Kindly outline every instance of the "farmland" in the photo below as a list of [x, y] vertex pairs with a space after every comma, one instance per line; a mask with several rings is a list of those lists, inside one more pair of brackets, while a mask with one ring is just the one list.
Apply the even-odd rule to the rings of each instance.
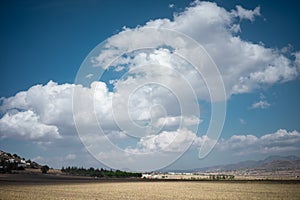
[[58, 181], [52, 180], [48, 182], [46, 181], [39, 182], [26, 180], [23, 182], [19, 180], [3, 181], [0, 182], [0, 200], [11, 199], [85, 199], [102, 199], [106, 200], [121, 199], [159, 199], [225, 199], [300, 199], [300, 186], [299, 182], [293, 181], [287, 181], [283, 182], [279, 181], [196, 181], [156, 181], [134, 180], [87, 180], [89, 179], [78, 180]]

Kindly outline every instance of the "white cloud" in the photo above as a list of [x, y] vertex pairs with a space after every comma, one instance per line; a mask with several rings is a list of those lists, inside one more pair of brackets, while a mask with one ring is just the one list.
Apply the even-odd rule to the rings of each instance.
[[173, 4], [169, 4], [169, 8], [174, 8], [175, 5]]
[[278, 65], [276, 66], [280, 66], [282, 67], [271, 66], [270, 66], [266, 68], [262, 71], [254, 72], [250, 74], [250, 79], [255, 81], [258, 83], [262, 83], [273, 84], [277, 82], [284, 82], [295, 79], [298, 74], [297, 70], [298, 69], [289, 67], [289, 60], [288, 60], [284, 57], [282, 57], [282, 60], [278, 60], [278, 62], [282, 61], [282, 63], [278, 63]]
[[251, 105], [250, 109], [265, 109], [271, 106], [271, 105], [266, 99], [265, 95], [262, 93], [260, 93], [259, 98], [260, 100], [256, 102], [255, 102]]
[[[124, 59], [120, 64], [125, 62], [131, 68], [137, 66], [141, 66], [148, 62], [174, 67], [174, 63], [171, 56], [175, 53], [187, 52], [193, 56], [194, 49], [184, 44], [184, 41], [176, 40], [178, 38], [173, 38], [174, 42], [180, 47], [171, 52], [162, 46], [166, 44], [173, 46], [168, 40], [169, 35], [160, 34], [160, 38], [152, 37], [144, 28], [164, 28], [178, 31], [186, 34], [201, 44], [213, 59], [217, 65], [224, 81], [228, 97], [233, 94], [242, 93], [247, 93], [266, 85], [272, 85], [279, 82], [284, 82], [292, 80], [298, 77], [299, 73], [297, 69], [297, 61], [290, 59], [279, 50], [265, 47], [262, 43], [257, 44], [241, 39], [238, 34], [241, 30], [237, 19], [254, 21], [256, 16], [260, 16], [260, 7], [250, 10], [245, 9], [237, 5], [235, 10], [228, 11], [214, 3], [201, 1], [196, 1], [183, 12], [174, 15], [174, 19], [162, 19], [152, 20], [148, 22], [144, 26], [140, 26], [134, 29], [127, 28], [118, 34], [108, 39], [106, 49], [99, 56], [94, 58], [94, 65], [106, 68], [112, 58], [122, 52], [130, 49], [134, 49], [141, 43], [150, 47], [156, 46], [159, 51], [145, 52], [138, 54], [132, 59]], [[178, 71], [183, 72], [182, 76], [187, 77], [201, 99], [208, 99], [209, 95], [204, 82], [199, 81], [199, 77], [189, 75], [189, 71], [179, 70], [185, 67], [182, 63], [181, 67], [175, 67]], [[144, 71], [148, 77], [152, 71]], [[175, 83], [176, 80], [169, 79]], [[209, 80], [210, 77], [204, 77]], [[215, 77], [211, 77], [213, 81]], [[196, 57], [200, 55], [194, 55]]]
[[295, 130], [290, 132], [284, 129], [280, 129], [273, 133], [263, 135], [259, 137], [252, 135], [235, 135], [231, 136], [228, 140], [222, 140], [218, 143], [217, 148], [223, 151], [227, 151], [229, 150], [235, 152], [236, 155], [258, 154], [273, 154], [281, 152], [295, 151], [300, 150], [300, 133]]
[[[100, 82], [94, 82], [90, 88], [85, 88], [81, 86], [69, 85], [61, 85], [51, 82], [43, 86], [33, 87], [26, 91], [17, 94], [13, 97], [3, 99], [1, 110], [7, 112], [0, 120], [0, 129], [1, 137], [20, 138], [36, 141], [46, 142], [51, 141], [57, 141], [57, 144], [63, 143], [72, 146], [73, 141], [68, 138], [67, 128], [62, 126], [63, 123], [58, 123], [61, 120], [68, 120], [72, 121], [72, 118], [66, 118], [66, 115], [54, 109], [61, 109], [61, 107], [57, 106], [50, 110], [53, 114], [57, 113], [55, 122], [51, 119], [46, 119], [49, 114], [44, 114], [46, 111], [35, 105], [31, 95], [35, 95], [39, 93], [48, 94], [47, 98], [41, 98], [40, 104], [45, 105], [51, 103], [57, 105], [69, 105], [56, 103], [61, 102], [61, 98], [68, 94], [71, 87], [79, 87], [83, 99], [91, 96], [92, 91], [98, 91], [93, 96], [101, 104], [96, 113], [104, 120], [107, 132], [109, 133], [105, 136], [114, 142], [130, 139], [125, 133], [114, 128], [114, 126], [107, 125], [111, 120], [109, 114], [111, 95], [104, 84]], [[155, 135], [147, 135], [140, 138], [136, 146], [131, 147], [125, 146], [124, 149], [129, 153], [137, 153], [162, 152], [167, 153], [183, 151], [193, 143], [195, 147], [199, 149], [205, 142], [210, 142], [211, 139], [206, 136], [197, 137], [193, 131], [184, 128], [185, 127], [196, 124], [201, 121], [196, 117], [170, 117], [158, 117], [157, 123], [170, 126], [179, 124], [182, 118], [183, 122], [183, 129], [173, 130], [163, 130]], [[288, 132], [287, 130], [281, 129], [273, 133], [264, 135], [260, 137], [253, 135], [234, 135], [227, 140], [221, 140], [217, 145], [217, 149], [224, 151], [232, 151], [239, 155], [260, 153], [269, 154], [281, 152], [286, 152], [299, 150], [300, 138], [300, 133], [297, 131]], [[91, 134], [89, 139], [96, 141], [97, 144], [102, 144], [104, 138], [95, 137], [95, 134]], [[65, 158], [68, 160], [77, 158], [77, 154], [69, 153]], [[86, 126], [93, 126], [85, 116], [81, 118], [86, 121]], [[59, 132], [60, 128], [65, 131]], [[63, 140], [59, 143], [57, 139]], [[65, 124], [72, 124], [70, 121]], [[50, 121], [55, 123], [48, 124]], [[34, 107], [36, 112], [32, 111]]]
[[138, 143], [138, 148], [129, 148], [125, 150], [129, 152], [139, 153], [160, 152], [184, 152], [188, 146], [189, 147], [193, 142], [195, 138], [196, 140], [196, 135], [192, 132], [188, 130], [184, 129], [179, 129], [175, 131], [164, 131], [160, 133], [157, 135], [152, 135], [145, 137], [141, 138], [139, 142]]
[[165, 126], [169, 127], [183, 125], [184, 127], [188, 126], [197, 125], [202, 121], [199, 118], [194, 116], [190, 117], [178, 116], [173, 117], [169, 116], [171, 117], [164, 117], [158, 118], [158, 120], [153, 124], [156, 126], [160, 127]]
[[75, 160], [77, 158], [76, 154], [68, 154], [66, 157], [67, 160]]
[[260, 93], [259, 98], [262, 100], [266, 99], [266, 96], [262, 93]]
[[295, 62], [298, 68], [298, 73], [300, 70], [300, 51], [294, 53], [293, 54], [295, 58]]
[[236, 5], [236, 10], [233, 10], [232, 12], [235, 16], [240, 18], [241, 19], [247, 19], [251, 21], [255, 21], [254, 20], [256, 16], [260, 16], [261, 15], [260, 12], [260, 8], [259, 6], [257, 7], [253, 10], [249, 10], [245, 9], [242, 7], [238, 5], [237, 7]]
[[284, 53], [289, 53], [293, 52], [294, 47], [290, 44], [288, 44], [288, 45], [282, 48], [281, 47], [281, 52]]
[[[35, 140], [48, 138], [50, 140], [54, 138], [64, 137], [67, 135], [72, 135], [75, 130], [72, 106], [73, 89], [79, 89], [81, 96], [80, 96], [82, 112], [80, 113], [82, 122], [91, 126], [95, 126], [89, 121], [91, 113], [86, 115], [85, 111], [92, 107], [95, 108], [95, 111], [98, 118], [101, 118], [102, 125], [106, 128], [110, 128], [115, 129], [115, 125], [112, 123], [111, 104], [111, 95], [108, 91], [105, 84], [100, 82], [93, 82], [90, 88], [72, 84], [62, 84], [60, 85], [50, 80], [46, 85], [36, 85], [30, 88], [26, 91], [19, 92], [14, 96], [7, 98], [3, 98], [0, 108], [1, 112], [5, 113], [0, 120], [0, 132], [3, 137], [17, 137]], [[95, 106], [89, 104], [89, 102], [93, 102], [94, 99]]]
[[25, 111], [12, 114], [13, 113], [6, 113], [0, 120], [0, 135], [2, 138], [11, 137], [23, 137], [27, 139], [34, 140], [42, 140], [55, 138], [56, 139], [61, 137], [56, 126], [52, 125], [49, 125], [41, 123], [40, 118], [40, 117], [30, 110]]
[[14, 96], [8, 98], [4, 98], [0, 109], [2, 112], [6, 112], [12, 109], [25, 110], [30, 110], [36, 114], [39, 118], [40, 122], [47, 124], [54, 124], [59, 125], [63, 124], [64, 126], [69, 125], [73, 125], [72, 116], [72, 106], [71, 102], [72, 97], [72, 93], [74, 86], [73, 84], [65, 84], [59, 85], [53, 81], [49, 81], [46, 85], [36, 85], [30, 88], [26, 91], [19, 92]]
[[246, 147], [251, 146], [255, 144], [257, 144], [256, 143], [258, 139], [256, 136], [252, 135], [232, 135], [228, 141], [224, 140], [220, 141], [220, 146], [219, 148], [223, 150], [231, 149], [248, 148]]
[[271, 104], [269, 103], [265, 100], [260, 100], [260, 101], [253, 103], [251, 107], [252, 109], [256, 109], [260, 108], [261, 109], [265, 109], [269, 107], [270, 107]]

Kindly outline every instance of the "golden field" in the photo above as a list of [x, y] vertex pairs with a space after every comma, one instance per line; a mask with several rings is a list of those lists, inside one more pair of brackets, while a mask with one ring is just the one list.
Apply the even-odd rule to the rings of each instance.
[[300, 183], [294, 183], [250, 182], [216, 182], [204, 181], [152, 182], [143, 182], [95, 182], [73, 183], [50, 183], [34, 184], [36, 183], [24, 184], [20, 183], [16, 184], [10, 183], [5, 185], [1, 183], [0, 188], [0, 200], [29, 199], [35, 200], [46, 199], [83, 199], [87, 200], [92, 199], [106, 200], [121, 199], [133, 200], [142, 199], [148, 200], [181, 199], [228, 199], [232, 200], [239, 199], [290, 199], [300, 200]]

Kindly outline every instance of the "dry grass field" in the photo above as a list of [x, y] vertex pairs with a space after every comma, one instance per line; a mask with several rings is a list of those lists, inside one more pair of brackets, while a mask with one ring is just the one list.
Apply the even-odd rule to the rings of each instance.
[[144, 199], [154, 199], [159, 200], [172, 199], [228, 199], [232, 200], [239, 199], [270, 199], [274, 200], [279, 199], [290, 199], [300, 200], [300, 184], [284, 183], [254, 182], [208, 182], [204, 181], [196, 182], [179, 182], [109, 182], [75, 183], [62, 183], [22, 184], [6, 184], [0, 183], [0, 200], [29, 199], [35, 200], [46, 199], [97, 199], [102, 200], [125, 199], [131, 200]]

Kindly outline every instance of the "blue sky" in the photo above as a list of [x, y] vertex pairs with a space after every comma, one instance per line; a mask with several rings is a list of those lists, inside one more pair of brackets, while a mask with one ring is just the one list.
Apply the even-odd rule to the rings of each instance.
[[[177, 1], [67, 1], [37, 1], [3, 1], [0, 14], [1, 72], [0, 97], [3, 97], [0, 107], [0, 148], [56, 167], [71, 165], [104, 166], [89, 154], [80, 141], [76, 131], [71, 113], [71, 94], [78, 71], [85, 58], [100, 43], [114, 36], [118, 39], [125, 30], [133, 30], [137, 27], [159, 26], [181, 32], [196, 40], [205, 48], [219, 68], [223, 77], [227, 95], [227, 106], [225, 122], [219, 141], [213, 151], [205, 158], [200, 160], [196, 157], [211, 118], [210, 103], [204, 94], [206, 90], [196, 84], [198, 80], [190, 79], [199, 99], [199, 104], [201, 111], [199, 131], [195, 143], [175, 162], [166, 163], [170, 169], [179, 168], [194, 168], [249, 159], [260, 159], [273, 154], [287, 155], [300, 153], [299, 114], [300, 109], [299, 96], [300, 50], [299, 6], [297, 1], [286, 2], [282, 1], [213, 1], [209, 2]], [[160, 144], [167, 134], [186, 134], [190, 136], [190, 132], [176, 130], [169, 127], [153, 136], [140, 140], [135, 148], [134, 142], [126, 139], [122, 130], [105, 118], [104, 111], [113, 92], [113, 87], [107, 93], [101, 84], [95, 84], [95, 88], [101, 90], [100, 110], [97, 116], [104, 124], [106, 134], [112, 134], [111, 139], [123, 147], [129, 144], [128, 151], [141, 153], [152, 148], [151, 141]], [[160, 49], [151, 53], [159, 64], [166, 52]], [[212, 25], [205, 22], [216, 16], [210, 16], [212, 11], [221, 17], [217, 23]], [[118, 71], [106, 74], [105, 84], [109, 87], [109, 79], [114, 80]], [[118, 80], [126, 85], [126, 78]], [[21, 91], [26, 91], [23, 95], [15, 95]], [[140, 64], [135, 59], [129, 62]], [[217, 37], [210, 40], [208, 35]], [[223, 37], [229, 40], [217, 40]], [[58, 119], [51, 118], [57, 114]], [[239, 145], [245, 147], [243, 151]], [[162, 21], [167, 18], [171, 21]], [[114, 91], [120, 92], [122, 88]], [[202, 17], [207, 17], [206, 21]], [[127, 63], [131, 70], [131, 65]]]

